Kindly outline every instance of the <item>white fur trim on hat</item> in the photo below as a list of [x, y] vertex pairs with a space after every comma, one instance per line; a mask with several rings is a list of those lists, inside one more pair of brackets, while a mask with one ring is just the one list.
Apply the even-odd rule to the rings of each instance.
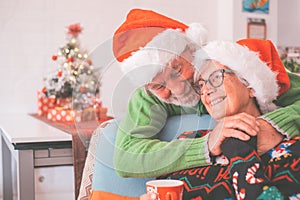
[[160, 33], [156, 36], [144, 47], [135, 52], [132, 53], [132, 55], [120, 63], [121, 70], [132, 82], [136, 87], [142, 86], [150, 82], [156, 74], [162, 70], [166, 65], [169, 62], [174, 58], [182, 53], [185, 49], [188, 44], [191, 44], [196, 47], [202, 46], [206, 41], [207, 35], [206, 37], [207, 31], [200, 24], [194, 23], [184, 32], [180, 30], [168, 29]]
[[253, 88], [255, 92], [255, 96], [260, 108], [261, 112], [264, 113], [270, 112], [276, 109], [277, 107], [273, 102], [278, 95], [279, 89], [276, 78], [277, 74], [270, 69], [267, 64], [260, 59], [258, 53], [251, 51], [246, 47], [240, 45], [236, 43], [223, 41], [212, 41], [205, 46], [201, 49], [196, 52], [195, 57], [194, 64], [197, 71], [201, 71], [203, 64], [205, 59], [211, 59], [217, 61], [222, 64], [233, 70], [238, 76], [246, 80], [249, 84], [248, 88]]
[[190, 39], [198, 45], [200, 46], [204, 45], [207, 41], [208, 33], [207, 29], [203, 28], [205, 27], [198, 23], [194, 23], [190, 24], [188, 29], [185, 30], [185, 33], [189, 39]]

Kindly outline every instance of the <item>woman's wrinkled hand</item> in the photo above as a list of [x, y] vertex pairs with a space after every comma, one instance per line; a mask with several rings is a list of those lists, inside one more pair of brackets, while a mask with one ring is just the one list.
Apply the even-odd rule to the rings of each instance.
[[208, 138], [208, 148], [211, 155], [214, 156], [220, 155], [222, 153], [221, 149], [221, 145], [225, 139], [231, 137], [239, 139], [245, 141], [249, 140], [251, 136], [255, 136], [259, 133], [260, 129], [259, 127], [259, 123], [255, 117], [246, 113], [240, 113], [238, 114], [226, 117], [219, 121], [215, 128], [212, 130]]

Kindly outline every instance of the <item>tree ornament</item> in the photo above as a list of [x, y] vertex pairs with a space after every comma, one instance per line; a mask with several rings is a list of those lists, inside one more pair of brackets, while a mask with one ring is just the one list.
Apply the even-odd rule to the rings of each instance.
[[73, 59], [70, 55], [68, 58], [68, 62], [73, 62]]
[[74, 38], [72, 38], [71, 41], [72, 44], [76, 44], [77, 42], [78, 41]]
[[68, 26], [68, 34], [72, 35], [72, 36], [76, 37], [81, 33], [83, 29], [79, 23], [75, 23], [77, 24], [72, 24]]
[[83, 93], [87, 90], [86, 89], [83, 85], [81, 88], [80, 86], [80, 92]]
[[90, 59], [86, 59], [88, 60], [86, 61], [89, 66], [90, 64], [91, 66], [92, 62]]
[[57, 74], [58, 77], [61, 77], [62, 75], [62, 70], [59, 70]]
[[45, 86], [42, 88], [42, 93], [46, 94], [47, 92], [47, 90]]
[[53, 61], [57, 60], [57, 55], [53, 55], [52, 58], [52, 60], [55, 60]]
[[65, 48], [64, 51], [67, 55], [68, 54], [70, 53], [70, 49], [69, 48]]

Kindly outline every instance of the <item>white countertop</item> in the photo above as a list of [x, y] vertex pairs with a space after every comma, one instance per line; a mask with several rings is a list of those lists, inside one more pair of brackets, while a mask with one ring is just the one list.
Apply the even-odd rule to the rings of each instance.
[[3, 133], [6, 137], [8, 141], [15, 144], [20, 143], [48, 142], [72, 141], [72, 136], [63, 131], [53, 127], [27, 114], [7, 114], [3, 115], [0, 115], [0, 128]]

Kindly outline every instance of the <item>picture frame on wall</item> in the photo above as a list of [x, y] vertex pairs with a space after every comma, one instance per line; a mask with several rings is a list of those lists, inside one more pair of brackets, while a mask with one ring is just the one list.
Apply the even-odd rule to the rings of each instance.
[[265, 19], [253, 18], [248, 18], [247, 27], [247, 38], [252, 38], [261, 39], [265, 40], [266, 38], [267, 32], [267, 28], [266, 24]]
[[242, 10], [243, 12], [258, 13], [268, 14], [269, 12], [269, 1], [271, 0], [243, 0], [242, 3]]

